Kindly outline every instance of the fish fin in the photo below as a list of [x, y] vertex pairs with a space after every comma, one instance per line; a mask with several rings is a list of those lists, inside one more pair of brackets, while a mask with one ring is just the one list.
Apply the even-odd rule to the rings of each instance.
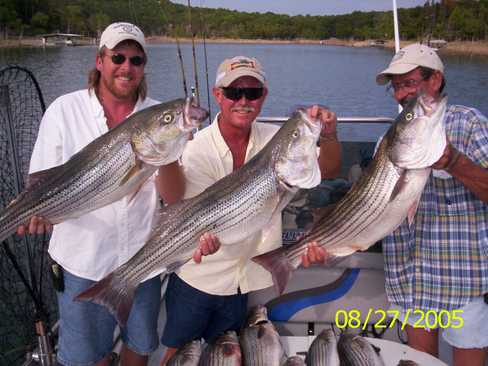
[[141, 182], [137, 187], [137, 189], [128, 196], [128, 202], [131, 203], [144, 184], [146, 182]]
[[159, 224], [160, 225], [169, 220], [179, 215], [182, 210], [187, 206], [188, 201], [192, 201], [189, 199], [185, 199], [187, 200], [182, 200], [173, 204], [162, 206], [157, 213], [158, 217], [157, 219]]
[[271, 273], [275, 287], [280, 295], [282, 294], [285, 288], [291, 277], [292, 273], [295, 269], [287, 257], [282, 247], [281, 247], [267, 253], [256, 256], [252, 258], [253, 261], [259, 264]]
[[[143, 162], [140, 160], [136, 158], [135, 160], [135, 164], [127, 173], [122, 179], [120, 183], [120, 187], [126, 184], [132, 177], [134, 177], [140, 173], [143, 167]], [[141, 188], [139, 186], [136, 192], [136, 194], [139, 189]]]
[[134, 299], [136, 287], [132, 285], [126, 280], [120, 277], [116, 272], [113, 272], [75, 297], [75, 300], [80, 301], [89, 301], [106, 307], [115, 317], [118, 323], [122, 326], [126, 324]]
[[407, 172], [405, 169], [401, 174], [395, 185], [395, 186], [392, 191], [390, 198], [390, 202], [395, 200], [395, 199], [402, 191], [404, 189], [407, 182]]
[[65, 168], [64, 164], [62, 165], [56, 166], [48, 169], [29, 174], [27, 178], [25, 189], [26, 191], [30, 191], [39, 186], [43, 184], [53, 176], [57, 176], [61, 170], [62, 172]]
[[191, 258], [183, 260], [181, 260], [170, 263], [166, 268], [166, 273], [170, 273], [173, 272], [186, 263], [190, 261]]
[[413, 223], [415, 215], [416, 214], [419, 203], [419, 200], [416, 200], [409, 208], [407, 214], [407, 219], [408, 225], [410, 228]]

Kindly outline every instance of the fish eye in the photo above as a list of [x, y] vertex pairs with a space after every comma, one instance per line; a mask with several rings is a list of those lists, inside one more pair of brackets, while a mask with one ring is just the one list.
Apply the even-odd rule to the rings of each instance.
[[409, 121], [413, 119], [413, 113], [410, 112], [406, 114], [405, 117], [407, 121]]
[[164, 123], [170, 123], [173, 119], [173, 115], [168, 113], [163, 115], [163, 119]]

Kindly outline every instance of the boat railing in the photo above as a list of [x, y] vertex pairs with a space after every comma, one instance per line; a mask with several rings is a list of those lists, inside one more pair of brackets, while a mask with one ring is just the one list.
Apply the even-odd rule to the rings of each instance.
[[[341, 124], [367, 123], [380, 123], [391, 124], [394, 120], [393, 118], [385, 117], [338, 117], [338, 123]], [[289, 117], [258, 117], [257, 120], [258, 122], [273, 123], [278, 123], [283, 124]]]

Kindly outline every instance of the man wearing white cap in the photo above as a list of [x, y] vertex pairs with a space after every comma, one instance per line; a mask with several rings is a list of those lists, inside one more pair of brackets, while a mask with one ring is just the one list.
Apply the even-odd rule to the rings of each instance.
[[[241, 245], [222, 246], [214, 255], [207, 257], [198, 267], [189, 262], [170, 276], [166, 298], [167, 321], [161, 341], [168, 349], [160, 365], [165, 364], [176, 351], [189, 341], [202, 338], [210, 341], [225, 331], [240, 329], [247, 311], [247, 293], [271, 286], [273, 280], [268, 272], [250, 260], [253, 256], [281, 246], [281, 221], [272, 227], [266, 240], [261, 242], [261, 231], [244, 240]], [[182, 159], [182, 169], [176, 166], [171, 179], [160, 191], [167, 202], [175, 202], [182, 198], [192, 198], [220, 179], [236, 170], [258, 153], [277, 131], [277, 126], [255, 122], [268, 93], [268, 82], [263, 68], [255, 58], [237, 56], [223, 61], [218, 68], [213, 94], [221, 110], [210, 126], [198, 132], [185, 149]], [[341, 158], [341, 148], [336, 135], [336, 115], [328, 110], [315, 106], [309, 109], [309, 115], [322, 121], [322, 133], [319, 162], [323, 178], [334, 178], [340, 172]]]
[[[116, 322], [113, 316], [103, 307], [89, 302], [73, 301], [74, 297], [110, 273], [130, 258], [142, 247], [149, 236], [155, 212], [159, 206], [159, 197], [156, 190], [155, 182], [158, 178], [153, 176], [147, 180], [132, 200], [125, 198], [75, 219], [69, 220], [54, 226], [49, 246], [49, 254], [61, 268], [59, 280], [58, 301], [60, 326], [57, 357], [60, 364], [67, 366], [109, 365], [112, 361], [113, 338]], [[89, 73], [89, 88], [58, 97], [48, 108], [43, 117], [31, 160], [30, 173], [48, 169], [64, 163], [74, 154], [95, 139], [118, 125], [131, 114], [158, 102], [146, 96], [147, 88], [144, 76], [144, 70], [147, 60], [144, 36], [140, 29], [133, 24], [120, 22], [109, 25], [102, 33], [94, 67]], [[120, 357], [122, 366], [143, 366], [147, 364], [148, 355], [158, 347], [157, 320], [159, 311], [161, 287], [160, 278], [156, 277], [141, 284], [138, 288], [126, 327], [120, 331], [124, 344]], [[41, 233], [52, 228], [50, 223], [38, 217], [33, 217], [29, 226], [30, 233]], [[202, 246], [194, 259], [210, 252], [208, 247]], [[17, 231], [21, 234], [28, 228], [22, 227]]]
[[[488, 135], [488, 120], [476, 109], [458, 105], [449, 105], [444, 120], [448, 142], [443, 155], [433, 166], [433, 173], [429, 179], [420, 200], [414, 222], [411, 227], [405, 222], [393, 233], [382, 240], [385, 263], [386, 290], [393, 309], [400, 312], [399, 320], [408, 324], [406, 328], [409, 345], [438, 357], [438, 330], [443, 327], [443, 338], [453, 346], [454, 366], [485, 366], [488, 343]], [[387, 84], [397, 102], [403, 105], [410, 98], [422, 93], [438, 98], [445, 85], [444, 66], [436, 51], [424, 45], [414, 44], [402, 49], [394, 56], [388, 68], [377, 75], [377, 84]]]

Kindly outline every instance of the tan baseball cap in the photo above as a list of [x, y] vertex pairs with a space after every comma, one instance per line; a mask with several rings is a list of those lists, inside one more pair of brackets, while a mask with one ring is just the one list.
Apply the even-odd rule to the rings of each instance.
[[405, 47], [398, 51], [393, 57], [387, 69], [383, 71], [376, 76], [376, 80], [377, 84], [382, 85], [387, 84], [390, 80], [392, 75], [398, 75], [407, 73], [420, 66], [426, 67], [444, 73], [444, 66], [436, 51], [428, 46], [418, 43], [416, 43]]
[[220, 65], [217, 70], [215, 85], [217, 87], [227, 87], [235, 80], [243, 76], [251, 76], [258, 80], [266, 87], [266, 80], [265, 73], [261, 65], [256, 59], [243, 56], [236, 56], [229, 59], [225, 59]]
[[137, 42], [142, 48], [145, 53], [145, 40], [144, 35], [140, 28], [130, 23], [124, 22], [117, 22], [109, 25], [103, 32], [100, 39], [99, 50], [104, 46], [109, 49], [113, 49], [121, 42], [127, 40], [133, 40]]

